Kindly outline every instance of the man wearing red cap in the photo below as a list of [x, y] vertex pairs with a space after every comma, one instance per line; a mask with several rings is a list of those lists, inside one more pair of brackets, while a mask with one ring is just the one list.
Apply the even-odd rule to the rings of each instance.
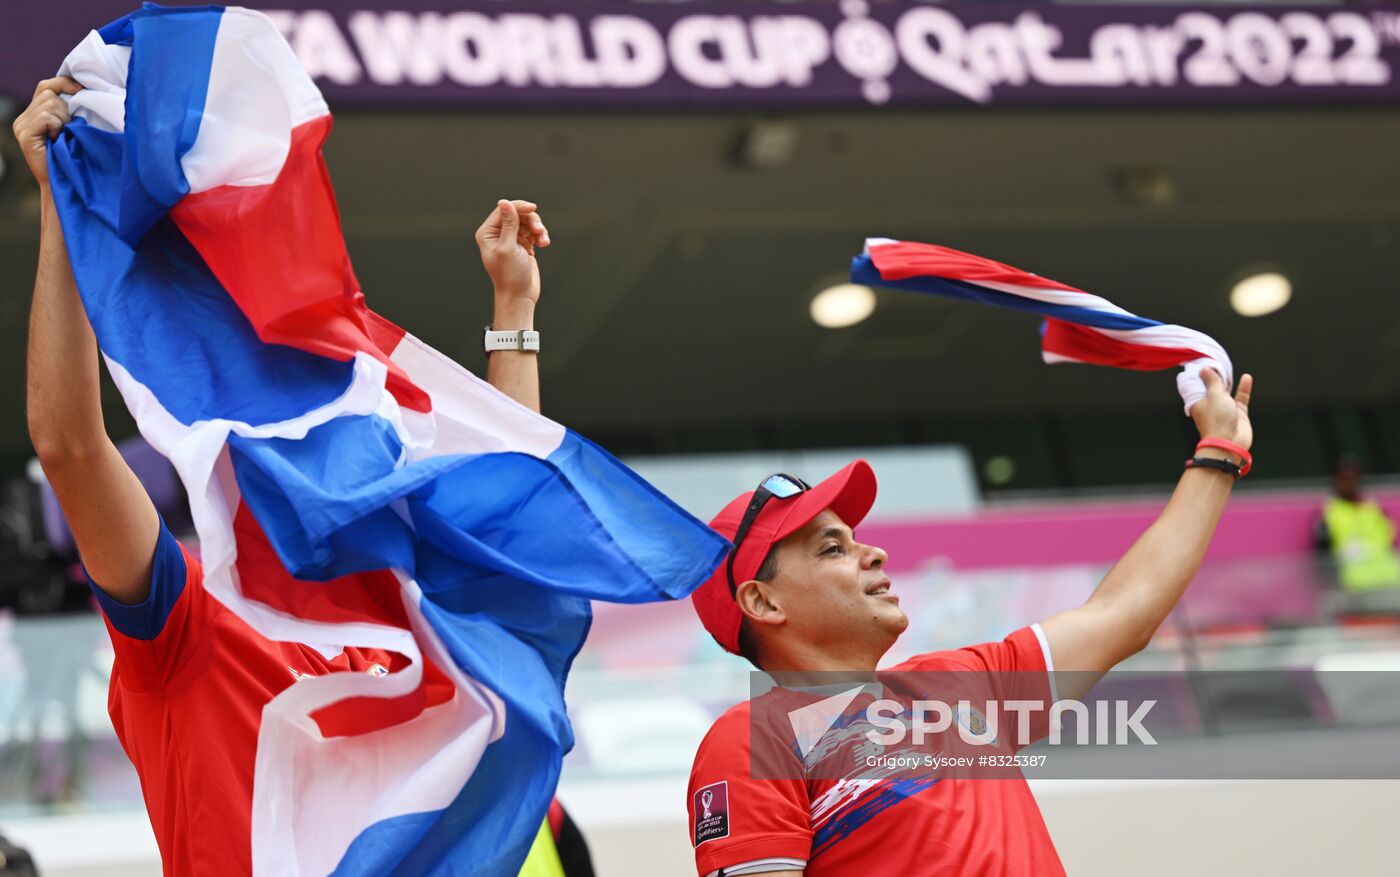
[[[754, 700], [732, 708], [714, 724], [696, 753], [687, 800], [698, 874], [716, 877], [761, 874], [777, 877], [840, 875], [1059, 875], [1065, 873], [1024, 777], [1000, 780], [946, 778], [767, 776], [759, 764], [760, 741], [752, 736]], [[854, 531], [874, 503], [877, 482], [869, 465], [859, 459], [815, 487], [783, 474], [768, 477], [756, 490], [734, 499], [710, 524], [736, 545], [728, 559], [692, 598], [704, 626], [722, 646], [767, 672], [873, 671], [909, 623], [884, 571], [886, 552], [858, 540]], [[917, 656], [891, 671], [944, 671], [1034, 679], [1042, 700], [1082, 696], [1093, 678], [1144, 648], [1180, 598], [1205, 554], [1235, 480], [1249, 470], [1252, 435], [1247, 409], [1254, 380], [1246, 374], [1233, 399], [1218, 374], [1204, 371], [1208, 395], [1190, 410], [1202, 440], [1160, 517], [1113, 567], [1085, 605], [1012, 633], [1004, 641]], [[1056, 690], [1051, 671], [1087, 671]]]

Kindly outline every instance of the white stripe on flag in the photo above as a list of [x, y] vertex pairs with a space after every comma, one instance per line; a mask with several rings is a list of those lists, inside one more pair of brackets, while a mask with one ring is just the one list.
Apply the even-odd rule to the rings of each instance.
[[414, 384], [429, 394], [432, 401], [432, 412], [425, 414], [403, 409], [404, 439], [417, 459], [450, 454], [473, 454], [499, 452], [516, 452], [546, 458], [560, 447], [566, 436], [564, 427], [521, 405], [449, 358], [406, 333], [391, 355], [391, 360], [403, 370]]
[[59, 75], [71, 77], [84, 83], [86, 87], [76, 95], [64, 97], [73, 115], [102, 130], [120, 133], [124, 130], [126, 85], [131, 49], [123, 46], [107, 45], [96, 31], [91, 31], [66, 57], [59, 70]]
[[1123, 315], [1137, 316], [1101, 297], [1087, 292], [1050, 289], [985, 280], [970, 280], [965, 282], [1021, 297], [1052, 304], [1087, 308], [1093, 310]]
[[206, 101], [196, 141], [181, 162], [192, 194], [225, 185], [254, 186], [274, 183], [286, 162], [293, 128], [330, 112], [324, 100], [268, 16], [247, 9], [230, 7], [222, 14], [213, 52]]

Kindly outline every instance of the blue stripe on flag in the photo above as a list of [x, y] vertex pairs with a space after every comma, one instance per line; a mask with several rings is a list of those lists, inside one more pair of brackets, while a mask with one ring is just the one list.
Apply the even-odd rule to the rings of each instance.
[[1105, 312], [1083, 307], [1047, 303], [983, 287], [973, 283], [929, 275], [899, 280], [884, 280], [868, 254], [862, 254], [852, 259], [851, 282], [861, 284], [936, 295], [983, 303], [1005, 308], [1029, 312], [1101, 329], [1116, 330], [1133, 330], [1163, 325], [1157, 321], [1135, 315]]
[[397, 468], [404, 449], [391, 424], [379, 416], [339, 417], [312, 429], [302, 439], [252, 439], [231, 434], [228, 443], [234, 472], [244, 499], [288, 572], [303, 580], [322, 580], [395, 566], [413, 575], [415, 568], [415, 538], [411, 525], [390, 508], [390, 503], [421, 488], [469, 459], [461, 456], [441, 456]]
[[121, 191], [121, 220], [116, 230], [123, 240], [133, 245], [190, 190], [180, 161], [193, 146], [202, 121], [216, 39], [224, 8], [210, 7], [197, 11], [186, 8], [165, 8], [149, 4], [131, 16], [135, 45], [129, 64], [126, 102], [124, 184]]
[[629, 593], [615, 593], [605, 598], [615, 602], [648, 602], [662, 597], [679, 598], [688, 596], [697, 573], [702, 581], [728, 553], [729, 542], [710, 529], [702, 527], [708, 538], [698, 538], [692, 529], [698, 522], [606, 451], [584, 437], [569, 431], [558, 449], [547, 460], [561, 471], [631, 562], [643, 569], [652, 586]]
[[[502, 737], [488, 746], [467, 784], [445, 810], [396, 817], [370, 826], [356, 838], [334, 873], [335, 877], [432, 874], [515, 877], [554, 794], [564, 756], [575, 743], [563, 697], [563, 680], [591, 625], [590, 601], [489, 573], [475, 582], [459, 581], [457, 587], [442, 587], [443, 581], [426, 593], [419, 606], [458, 666], [503, 699], [507, 716]], [[429, 580], [450, 569], [450, 561], [420, 571]]]
[[[602, 449], [571, 432], [548, 460], [520, 453], [442, 455], [400, 465], [402, 447], [390, 424], [377, 416], [340, 417], [312, 429], [301, 440], [229, 437], [230, 455], [242, 495], [284, 565], [299, 579], [324, 580], [358, 571], [395, 567], [414, 574], [428, 593], [498, 584], [506, 594], [521, 586], [544, 586], [551, 592], [624, 603], [683, 597], [721, 561], [728, 543], [689, 516]], [[388, 507], [402, 499], [412, 527]]]

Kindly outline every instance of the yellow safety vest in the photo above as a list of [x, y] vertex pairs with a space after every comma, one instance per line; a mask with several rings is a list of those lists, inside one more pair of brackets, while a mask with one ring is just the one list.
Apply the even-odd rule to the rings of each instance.
[[552, 831], [547, 818], [537, 834], [526, 860], [518, 877], [565, 877], [563, 867], [554, 840]]
[[1394, 546], [1396, 531], [1394, 525], [1374, 501], [1356, 503], [1333, 497], [1324, 509], [1324, 519], [1330, 535], [1332, 552], [1338, 566], [1339, 579], [1344, 590], [1355, 592], [1400, 587], [1400, 561]]

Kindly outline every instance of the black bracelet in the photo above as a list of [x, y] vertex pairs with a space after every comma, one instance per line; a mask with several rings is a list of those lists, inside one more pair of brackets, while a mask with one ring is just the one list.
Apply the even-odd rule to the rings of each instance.
[[1197, 468], [1205, 468], [1214, 469], [1229, 474], [1237, 481], [1242, 475], [1241, 467], [1232, 461], [1209, 457], [1198, 457], [1186, 461], [1185, 465], [1186, 469]]

